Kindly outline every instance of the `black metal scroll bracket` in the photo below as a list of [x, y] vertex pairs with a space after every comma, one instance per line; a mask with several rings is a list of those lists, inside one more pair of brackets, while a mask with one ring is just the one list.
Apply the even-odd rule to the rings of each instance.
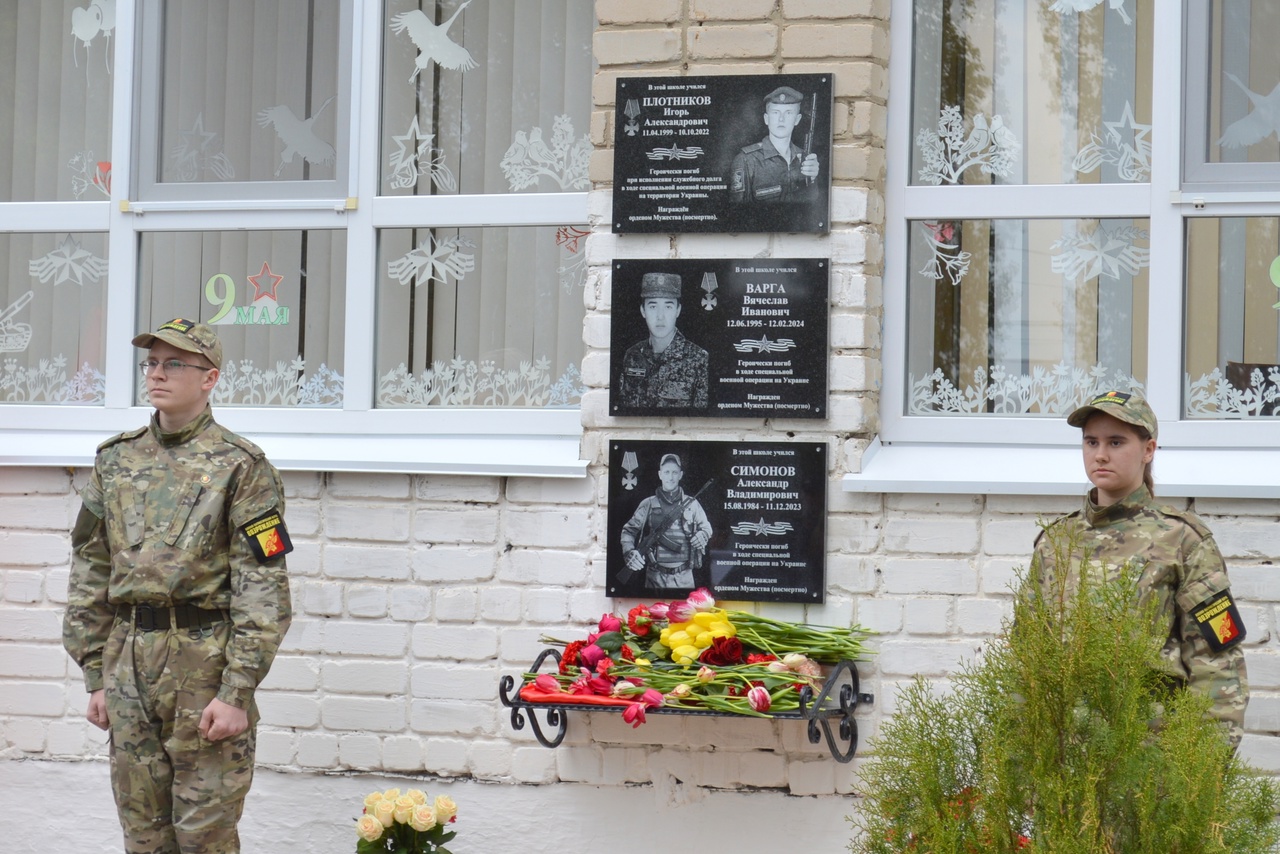
[[[522, 709], [529, 709], [529, 720], [536, 740], [545, 747], [554, 748], [563, 741], [567, 730], [567, 716], [560, 707], [543, 708], [538, 710], [545, 712], [547, 725], [556, 728], [552, 738], [548, 738], [543, 731], [534, 710], [535, 706], [521, 700], [515, 678], [507, 674], [500, 679], [500, 698], [503, 705], [511, 708], [511, 723], [513, 730], [518, 731], [524, 729], [525, 721]], [[561, 656], [558, 650], [549, 648], [543, 650], [535, 660], [530, 672], [538, 673], [547, 657], [553, 657], [558, 668]]]
[[[870, 704], [874, 702], [873, 694], [860, 692], [859, 676], [852, 661], [845, 660], [838, 663], [824, 684], [816, 699], [812, 695], [812, 688], [806, 687], [801, 691], [799, 700], [801, 715], [808, 720], [807, 735], [810, 743], [817, 744], [824, 739], [833, 758], [842, 763], [851, 762], [857, 746], [858, 732], [854, 713], [860, 703]], [[839, 719], [838, 740], [832, 730], [831, 721], [833, 717]], [[838, 704], [833, 705], [831, 695], [838, 685]], [[846, 750], [840, 751], [838, 744], [846, 745]]]
[[[836, 664], [815, 698], [812, 687], [805, 687], [800, 693], [799, 710], [772, 714], [773, 719], [801, 719], [807, 721], [807, 735], [810, 743], [817, 744], [824, 740], [833, 758], [842, 763], [851, 762], [857, 746], [858, 732], [854, 714], [859, 704], [875, 702], [873, 694], [860, 692], [859, 678], [853, 662], [845, 660]], [[519, 697], [519, 685], [516, 678], [508, 675], [501, 678], [499, 687], [501, 703], [511, 709], [511, 723], [513, 730], [520, 731], [524, 728], [526, 711], [536, 740], [545, 747], [554, 748], [562, 742], [567, 730], [567, 713], [570, 708], [582, 711], [621, 711], [620, 707], [583, 706], [575, 704], [554, 704], [530, 703]], [[703, 716], [719, 716], [725, 713], [702, 709], [657, 708], [648, 709], [649, 714], [669, 714]], [[560, 654], [558, 650], [549, 648], [540, 653], [529, 671], [538, 674], [547, 658], [553, 658], [558, 669]], [[554, 728], [552, 736], [548, 738], [537, 716], [538, 712], [546, 715], [546, 726]], [[832, 718], [839, 719], [838, 729], [832, 727]]]

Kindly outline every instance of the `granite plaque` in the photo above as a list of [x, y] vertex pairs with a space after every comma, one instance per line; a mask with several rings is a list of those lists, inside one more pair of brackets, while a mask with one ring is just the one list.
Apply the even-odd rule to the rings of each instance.
[[610, 597], [676, 599], [699, 587], [706, 587], [720, 600], [822, 603], [825, 593], [826, 445], [821, 443], [648, 440], [610, 442], [606, 569], [606, 585]]
[[612, 277], [610, 411], [613, 415], [669, 416], [825, 418], [827, 405], [829, 263], [823, 259], [663, 259], [614, 261]]
[[783, 74], [618, 78], [616, 88], [613, 231], [617, 233], [762, 232], [829, 232], [832, 82], [830, 74]]

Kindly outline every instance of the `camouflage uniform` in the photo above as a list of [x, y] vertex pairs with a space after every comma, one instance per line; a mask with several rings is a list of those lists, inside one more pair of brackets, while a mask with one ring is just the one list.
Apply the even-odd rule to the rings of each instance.
[[[697, 500], [693, 500], [654, 542], [649, 554], [645, 555], [645, 587], [652, 589], [680, 589], [691, 590], [695, 587], [693, 572], [701, 566], [704, 552], [694, 548], [689, 540], [700, 530], [710, 538], [712, 529], [704, 510]], [[624, 559], [637, 548], [637, 543], [650, 533], [648, 524], [651, 516], [658, 517], [668, 514], [686, 499], [683, 489], [677, 487], [671, 494], [659, 488], [655, 494], [642, 500], [632, 517], [624, 524], [620, 536]]]
[[[257, 712], [252, 695], [267, 672], [292, 616], [284, 555], [291, 547], [283, 522], [283, 490], [278, 473], [255, 445], [216, 424], [208, 407], [178, 432], [163, 433], [155, 416], [149, 426], [112, 438], [100, 446], [73, 535], [73, 554], [63, 638], [66, 649], [82, 668], [89, 692], [104, 688], [110, 722], [112, 782], [129, 854], [165, 854], [239, 851], [236, 826], [252, 776]], [[216, 742], [206, 741], [197, 730], [202, 712], [214, 697], [248, 712], [250, 725], [243, 734]], [[146, 631], [152, 615], [137, 605], [151, 605], [171, 627]], [[177, 627], [185, 619], [195, 619], [186, 629]]]
[[679, 407], [705, 408], [708, 404], [708, 355], [705, 350], [692, 343], [677, 330], [667, 348], [660, 354], [655, 353], [648, 339], [633, 344], [624, 355], [621, 377], [621, 399], [629, 405], [656, 409]]
[[1244, 713], [1249, 697], [1244, 655], [1239, 645], [1246, 631], [1230, 598], [1226, 567], [1207, 526], [1193, 513], [1159, 505], [1144, 485], [1126, 499], [1106, 507], [1096, 505], [1091, 491], [1081, 510], [1056, 520], [1037, 540], [1033, 565], [1046, 585], [1058, 572], [1051, 542], [1079, 542], [1079, 553], [1072, 555], [1068, 573], [1078, 573], [1080, 557], [1105, 568], [1114, 576], [1125, 563], [1141, 569], [1138, 586], [1141, 597], [1157, 597], [1159, 618], [1169, 637], [1161, 652], [1162, 670], [1179, 684], [1189, 686], [1213, 699], [1210, 714], [1222, 723], [1235, 747], [1242, 737]]
[[799, 171], [805, 153], [792, 142], [788, 157], [783, 157], [766, 135], [762, 141], [743, 147], [733, 160], [731, 169], [730, 196], [732, 202], [785, 202], [808, 201], [817, 196], [816, 183], [812, 183]]

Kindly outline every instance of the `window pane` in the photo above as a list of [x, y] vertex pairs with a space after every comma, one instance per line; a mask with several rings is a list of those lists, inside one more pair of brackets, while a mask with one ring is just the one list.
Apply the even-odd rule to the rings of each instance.
[[[346, 237], [344, 231], [152, 232], [141, 235], [138, 329], [147, 330], [179, 316], [211, 324], [218, 332], [224, 346], [224, 362], [212, 401], [218, 405], [341, 407], [343, 390], [343, 326], [345, 291]], [[140, 403], [146, 394], [139, 374], [135, 385]]]
[[1152, 0], [1080, 0], [1052, 3], [1025, 3], [1020, 0], [917, 0], [915, 7], [915, 70], [912, 124], [912, 182], [916, 184], [1049, 184], [1149, 182], [1151, 139]]
[[1062, 416], [1101, 389], [1142, 387], [1146, 374], [1149, 244], [1146, 220], [969, 220], [909, 223], [908, 362], [908, 413], [918, 415], [943, 413]]
[[594, 17], [592, 0], [491, 0], [482, 4], [449, 0], [388, 0], [385, 7], [381, 174], [379, 192], [390, 195], [407, 195], [581, 191], [589, 189], [587, 166], [592, 146], [587, 135], [590, 112], [590, 85], [593, 75], [591, 40]]
[[105, 234], [25, 233], [0, 235], [0, 320], [0, 402], [17, 403], [102, 404], [104, 397], [104, 341], [107, 271], [107, 239]]
[[1236, 418], [1280, 415], [1280, 290], [1280, 217], [1250, 217], [1246, 218], [1197, 218], [1187, 220], [1186, 416], [1190, 418]]
[[1216, 2], [1212, 4], [1210, 25], [1209, 112], [1209, 162], [1280, 162], [1280, 142], [1277, 138], [1280, 115], [1273, 105], [1280, 96], [1280, 55], [1274, 48], [1280, 33], [1280, 5], [1266, 0], [1234, 0], [1230, 3]]
[[346, 171], [338, 162], [341, 112], [340, 50], [341, 18], [338, 0], [283, 0], [261, 4], [251, 0], [172, 0], [163, 5], [160, 115], [155, 173], [156, 181], [190, 183], [296, 181], [331, 181]]
[[109, 0], [44, 0], [37, 2], [11, 2], [0, 4], [0, 128], [0, 202], [107, 199], [110, 193], [111, 159], [111, 123], [115, 2]]
[[377, 407], [465, 406], [555, 407], [579, 404], [583, 390], [579, 370], [583, 349], [584, 287], [586, 273], [584, 231], [574, 227], [540, 228], [396, 229], [379, 232], [377, 320]]

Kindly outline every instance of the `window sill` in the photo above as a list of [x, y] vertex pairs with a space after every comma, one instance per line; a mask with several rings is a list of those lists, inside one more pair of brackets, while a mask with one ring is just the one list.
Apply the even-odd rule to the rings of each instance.
[[[283, 413], [222, 407], [215, 412], [220, 423], [260, 445], [276, 467], [282, 470], [542, 477], [585, 477], [587, 461], [580, 459], [580, 410], [499, 411], [465, 410], [446, 412], [403, 411], [380, 413], [315, 412], [312, 421], [316, 431], [300, 432], [286, 424], [273, 424]], [[137, 406], [127, 410], [92, 410], [76, 408], [81, 416], [94, 412], [99, 429], [53, 429], [24, 425], [0, 431], [0, 466], [92, 466], [97, 444], [114, 434], [143, 425], [151, 412]], [[27, 408], [15, 408], [15, 415]]]
[[[860, 472], [845, 475], [841, 484], [845, 492], [1028, 495], [1083, 495], [1087, 488], [1078, 447], [1047, 446], [991, 446], [948, 444], [882, 444], [877, 436], [863, 453]], [[1156, 491], [1161, 497], [1244, 498], [1280, 498], [1280, 448], [1177, 448], [1161, 447], [1155, 461]]]

